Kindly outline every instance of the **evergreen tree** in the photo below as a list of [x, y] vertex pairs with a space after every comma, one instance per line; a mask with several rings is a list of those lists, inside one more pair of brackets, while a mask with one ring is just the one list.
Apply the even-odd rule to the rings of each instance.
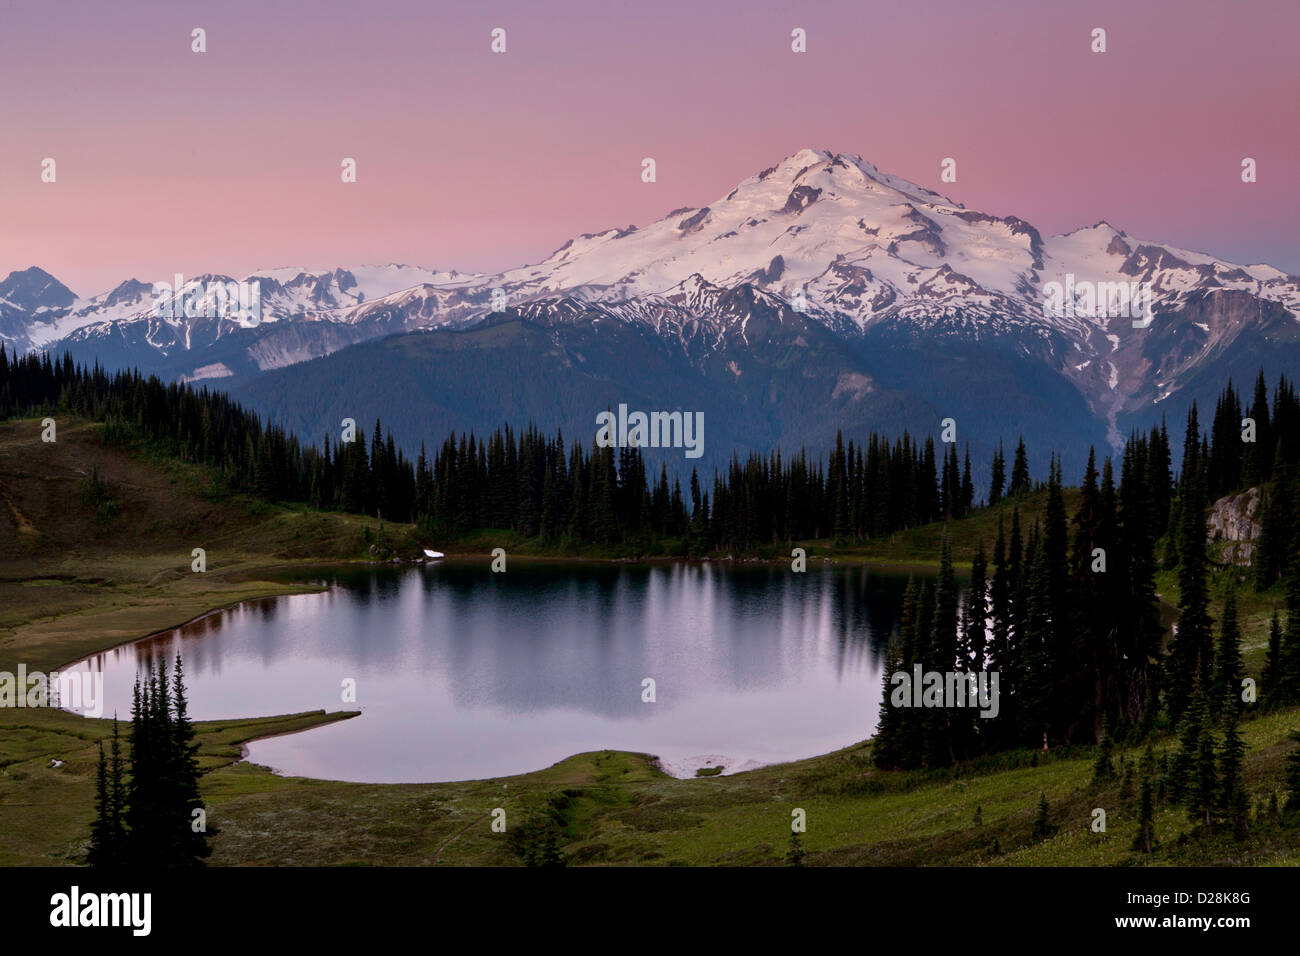
[[1032, 485], [1027, 460], [1027, 454], [1023, 438], [1022, 436], [1018, 442], [1013, 463], [1009, 493], [1012, 497], [1031, 491]]
[[[1189, 819], [1212, 832], [1215, 824], [1215, 811], [1218, 805], [1220, 789], [1214, 737], [1209, 728], [1205, 726], [1200, 735], [1194, 769], [1186, 801]], [[1206, 704], [1202, 703], [1198, 707], [1204, 708]]]
[[789, 849], [786, 856], [787, 865], [797, 867], [802, 867], [806, 851], [803, 849], [798, 831], [792, 829], [789, 840]]
[[988, 671], [998, 671], [1000, 682], [1000, 704], [998, 717], [982, 721], [981, 732], [988, 748], [995, 749], [1009, 742], [1011, 736], [1007, 729], [1015, 726], [1014, 700], [1004, 679], [1012, 672], [1013, 663], [1011, 643], [1011, 570], [1008, 559], [1002, 521], [1000, 516], [992, 557], [993, 573], [989, 588], [989, 613], [991, 620], [985, 667]]
[[111, 809], [108, 828], [109, 842], [115, 848], [112, 857], [117, 865], [129, 861], [125, 817], [127, 794], [125, 779], [125, 763], [123, 759], [119, 724], [115, 713], [108, 772], [108, 793]]
[[184, 823], [172, 829], [171, 862], [175, 865], [198, 865], [212, 853], [208, 835], [219, 832], [216, 828], [207, 826], [205, 820], [203, 829], [196, 829], [195, 811], [205, 811], [199, 788], [200, 771], [197, 756], [199, 746], [195, 741], [195, 733], [188, 715], [188, 702], [183, 680], [182, 658], [177, 654], [174, 663], [174, 675], [172, 683], [173, 713], [170, 722], [171, 737], [170, 742], [172, 791], [169, 795], [170, 810]]
[[1100, 786], [1110, 782], [1115, 774], [1113, 759], [1113, 742], [1108, 732], [1104, 731], [1098, 750], [1098, 754], [1093, 767], [1093, 786]]
[[1220, 638], [1216, 662], [1216, 693], [1211, 696], [1212, 714], [1219, 713], [1235, 717], [1241, 710], [1243, 703], [1241, 695], [1243, 678], [1245, 671], [1240, 644], [1240, 633], [1238, 625], [1235, 593], [1230, 589], [1225, 599], [1220, 628]]
[[972, 511], [974, 506], [974, 493], [969, 444], [965, 449], [961, 483], [960, 514], [964, 517]]
[[996, 505], [1001, 500], [1006, 479], [1004, 454], [1002, 444], [1000, 440], [998, 449], [994, 455], [992, 463], [990, 487], [988, 501], [990, 506]]
[[[900, 652], [898, 669], [911, 675], [915, 664], [922, 664], [924, 668], [922, 636], [925, 623], [921, 605], [930, 603], [928, 588], [919, 589], [910, 577], [904, 593], [900, 614], [899, 631]], [[897, 753], [900, 766], [910, 769], [920, 767], [925, 749], [925, 728], [921, 714], [914, 708], [909, 707], [896, 710], [893, 719], [896, 723]]]
[[[129, 864], [152, 867], [200, 865], [211, 852], [207, 833], [196, 829], [194, 810], [203, 808], [198, 786], [197, 746], [188, 716], [182, 665], [178, 655], [173, 678], [169, 682], [164, 662], [149, 666], [145, 680], [137, 679], [133, 693], [128, 784], [122, 782], [123, 768], [115, 732], [110, 791], [117, 793], [109, 802], [122, 825], [111, 828], [122, 848], [121, 859]], [[103, 845], [103, 833], [111, 827], [97, 823], [92, 843]], [[114, 818], [105, 813], [106, 822]]]
[[117, 723], [115, 719], [111, 757], [106, 759], [102, 741], [97, 744], [98, 754], [95, 790], [95, 805], [96, 817], [91, 829], [91, 837], [86, 862], [94, 867], [115, 868], [123, 866], [127, 861], [126, 833], [122, 819], [122, 768]]
[[1180, 748], [1173, 761], [1169, 777], [1169, 798], [1176, 803], [1183, 803], [1188, 797], [1194, 786], [1203, 737], [1206, 733], [1207, 710], [1204, 690], [1195, 694], [1180, 724]]
[[1038, 804], [1032, 832], [1032, 839], [1036, 842], [1047, 839], [1052, 836], [1056, 829], [1050, 820], [1050, 808], [1044, 792], [1042, 792]]
[[[940, 567], [935, 593], [934, 615], [928, 657], [929, 668], [942, 674], [953, 671], [957, 664], [958, 648], [958, 596], [952, 560], [951, 545], [946, 535], [941, 542]], [[948, 766], [956, 760], [952, 709], [945, 707], [927, 708], [927, 747], [926, 762], [929, 767]]]
[[1155, 850], [1154, 809], [1153, 788], [1150, 776], [1144, 774], [1141, 789], [1138, 828], [1132, 846], [1133, 851], [1150, 854]]
[[1281, 649], [1282, 631], [1278, 613], [1275, 608], [1271, 617], [1265, 662], [1261, 678], [1261, 693], [1265, 706], [1270, 708], [1278, 705], [1282, 700], [1282, 670]]
[[1231, 824], [1234, 835], [1239, 839], [1243, 838], [1248, 827], [1248, 802], [1242, 777], [1242, 764], [1246, 748], [1237, 728], [1237, 716], [1234, 710], [1228, 710], [1224, 724], [1223, 737], [1219, 757], [1219, 790], [1216, 808], [1220, 816]]
[[1179, 532], [1179, 564], [1178, 575], [1181, 609], [1176, 637], [1172, 643], [1168, 664], [1169, 715], [1176, 721], [1180, 719], [1197, 684], [1208, 685], [1212, 674], [1213, 660], [1212, 624], [1208, 612], [1208, 602], [1204, 493], [1200, 461], [1196, 407], [1194, 402], [1189, 413], [1181, 494], [1182, 523]]
[[1255, 384], [1252, 403], [1248, 414], [1255, 424], [1255, 441], [1246, 444], [1244, 452], [1242, 484], [1247, 487], [1254, 486], [1267, 479], [1271, 471], [1273, 446], [1270, 425], [1267, 385], [1262, 368], [1260, 369]]
[[893, 674], [905, 670], [900, 647], [891, 640], [885, 655], [882, 670], [881, 700], [876, 731], [872, 747], [873, 764], [882, 769], [893, 769], [902, 765], [903, 757], [902, 720], [900, 710], [893, 706], [891, 700]]
[[987, 562], [985, 556], [984, 542], [981, 537], [977, 542], [975, 555], [972, 560], [970, 584], [967, 593], [965, 624], [962, 635], [962, 652], [963, 668], [975, 672], [984, 671], [988, 656], [988, 637], [987, 630], [989, 590], [987, 578]]

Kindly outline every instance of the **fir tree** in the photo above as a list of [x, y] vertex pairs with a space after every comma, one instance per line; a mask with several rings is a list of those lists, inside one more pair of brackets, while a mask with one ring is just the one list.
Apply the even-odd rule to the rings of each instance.
[[798, 831], [792, 829], [790, 834], [789, 843], [789, 848], [786, 855], [787, 866], [802, 867], [806, 851], [803, 849]]
[[1172, 643], [1168, 664], [1169, 715], [1176, 721], [1181, 718], [1195, 687], [1208, 684], [1213, 672], [1213, 655], [1212, 624], [1208, 612], [1208, 602], [1203, 481], [1201, 473], [1196, 407], [1194, 402], [1189, 413], [1181, 494], [1181, 526], [1179, 530], [1179, 567], [1178, 574], [1181, 608], [1176, 637]]
[[995, 453], [992, 461], [990, 487], [988, 498], [988, 502], [990, 506], [996, 505], [1002, 498], [1006, 478], [1004, 453], [1001, 441], [1000, 440], [998, 449]]
[[1224, 601], [1224, 607], [1220, 625], [1220, 637], [1216, 661], [1216, 678], [1217, 692], [1211, 698], [1211, 706], [1216, 709], [1212, 712], [1235, 716], [1240, 712], [1243, 705], [1241, 694], [1245, 669], [1241, 651], [1235, 592], [1230, 589]]
[[1052, 836], [1056, 829], [1050, 820], [1050, 808], [1044, 792], [1042, 792], [1038, 804], [1032, 832], [1032, 839], [1036, 842], [1047, 839]]
[[1103, 730], [1103, 735], [1098, 748], [1098, 754], [1093, 767], [1093, 786], [1101, 786], [1109, 783], [1114, 776], [1115, 772], [1113, 761], [1113, 742], [1107, 730]]
[[1274, 609], [1271, 619], [1264, 667], [1261, 677], [1261, 693], [1265, 706], [1271, 708], [1282, 702], [1282, 661], [1281, 657], [1282, 645], [1282, 631], [1278, 611]]
[[1138, 828], [1132, 846], [1133, 851], [1150, 854], [1154, 851], [1156, 843], [1154, 825], [1154, 803], [1152, 782], [1150, 776], [1144, 775], [1141, 787]]
[[116, 739], [114, 743], [113, 787], [121, 796], [116, 803], [118, 818], [125, 823], [122, 858], [132, 864], [146, 866], [198, 866], [211, 853], [207, 833], [195, 829], [195, 810], [202, 809], [194, 733], [188, 717], [182, 666], [178, 655], [173, 679], [169, 681], [164, 663], [150, 664], [146, 679], [135, 681], [130, 738], [129, 784], [121, 784], [123, 770]]
[[[86, 861], [90, 866], [108, 868], [121, 867], [125, 862], [124, 835], [111, 761], [105, 756], [102, 740], [97, 745], [98, 753], [95, 788], [95, 804], [96, 818], [92, 825], [90, 843]], [[120, 775], [116, 782], [120, 786]]]
[[1231, 824], [1234, 835], [1239, 839], [1244, 838], [1248, 825], [1248, 802], [1242, 777], [1242, 764], [1246, 748], [1238, 731], [1236, 711], [1228, 710], [1224, 725], [1223, 736], [1219, 757], [1219, 792], [1216, 806], [1220, 816]]
[[877, 726], [872, 748], [873, 763], [880, 769], [895, 769], [903, 764], [902, 715], [899, 709], [894, 707], [891, 700], [893, 673], [905, 670], [901, 648], [892, 640], [885, 655], [882, 677], [881, 699]]
[[1216, 818], [1215, 812], [1219, 802], [1220, 784], [1217, 770], [1216, 749], [1213, 734], [1206, 728], [1201, 732], [1194, 770], [1187, 798], [1188, 818], [1212, 833]]
[[169, 794], [171, 810], [185, 825], [174, 827], [171, 856], [174, 865], [198, 865], [212, 853], [208, 836], [220, 831], [204, 824], [204, 829], [197, 829], [195, 811], [204, 811], [204, 806], [199, 789], [200, 771], [197, 758], [198, 746], [188, 714], [188, 702], [183, 680], [183, 668], [181, 656], [176, 654], [172, 690], [174, 713], [170, 722], [171, 781], [173, 791]]
[[1018, 443], [1013, 462], [1009, 492], [1010, 496], [1016, 496], [1031, 491], [1031, 482], [1027, 458], [1027, 453], [1022, 436]]
[[[945, 534], [941, 544], [940, 566], [935, 595], [934, 615], [928, 657], [929, 668], [943, 674], [953, 671], [957, 662], [958, 640], [958, 592], [955, 579], [950, 542]], [[926, 764], [930, 767], [942, 767], [951, 765], [957, 757], [954, 738], [953, 709], [948, 707], [925, 708], [927, 732]]]
[[1180, 724], [1180, 747], [1174, 758], [1169, 774], [1169, 798], [1175, 803], [1181, 803], [1189, 797], [1194, 786], [1203, 737], [1206, 733], [1207, 709], [1205, 703], [1205, 695], [1202, 690], [1195, 695]]

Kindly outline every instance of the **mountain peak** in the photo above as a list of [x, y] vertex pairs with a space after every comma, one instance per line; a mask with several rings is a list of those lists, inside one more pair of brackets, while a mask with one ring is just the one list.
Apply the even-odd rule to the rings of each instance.
[[830, 151], [811, 148], [804, 148], [785, 158], [780, 165], [785, 166], [805, 167], [828, 161], [834, 158], [834, 154]]
[[11, 272], [0, 284], [0, 299], [8, 300], [12, 304], [33, 311], [40, 309], [61, 309], [69, 307], [76, 299], [75, 294], [43, 269], [34, 266], [24, 270]]
[[769, 184], [774, 181], [815, 187], [823, 177], [843, 191], [879, 192], [879, 187], [898, 193], [908, 200], [958, 209], [965, 209], [962, 204], [902, 177], [883, 172], [878, 166], [864, 159], [861, 155], [813, 148], [804, 148], [788, 156], [779, 163], [746, 180], [732, 195], [744, 188], [757, 183]]

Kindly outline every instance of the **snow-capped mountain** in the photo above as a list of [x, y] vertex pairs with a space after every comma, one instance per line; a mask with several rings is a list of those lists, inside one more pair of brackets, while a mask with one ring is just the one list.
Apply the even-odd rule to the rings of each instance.
[[1300, 279], [1267, 265], [1240, 265], [1125, 233], [1105, 222], [1048, 238], [1022, 218], [987, 215], [879, 169], [858, 157], [805, 148], [705, 206], [678, 209], [645, 228], [614, 228], [569, 240], [543, 261], [495, 275], [464, 275], [397, 265], [316, 271], [271, 269], [244, 278], [260, 284], [262, 322], [252, 329], [226, 318], [153, 316], [151, 286], [131, 280], [106, 295], [83, 301], [39, 269], [13, 274], [0, 286], [0, 336], [20, 348], [56, 349], [189, 379], [247, 375], [300, 363], [362, 341], [399, 332], [460, 329], [507, 316], [547, 326], [622, 323], [668, 344], [697, 367], [743, 368], [742, 352], [755, 346], [754, 310], [763, 311], [768, 336], [778, 324], [820, 327], [853, 348], [910, 342], [993, 348], [1041, 366], [1069, 382], [1115, 441], [1125, 416], [1150, 411], [1200, 374], [1300, 343]]
[[[38, 267], [11, 274], [0, 287], [0, 340], [21, 352], [31, 349], [70, 351], [80, 357], [94, 356], [107, 366], [135, 366], [189, 380], [220, 377], [278, 367], [324, 355], [380, 332], [376, 327], [353, 327], [345, 317], [358, 306], [408, 288], [453, 283], [464, 278], [455, 271], [439, 272], [401, 264], [313, 272], [298, 267], [262, 270], [241, 279], [244, 284], [256, 283], [264, 328], [259, 331], [223, 316], [212, 287], [237, 281], [232, 276], [216, 274], [180, 277], [183, 283], [197, 282], [204, 290], [193, 298], [189, 316], [182, 300], [154, 283], [130, 279], [104, 294], [82, 300]], [[155, 281], [168, 289], [176, 287], [177, 276], [168, 276]], [[175, 315], [168, 306], [176, 297]]]

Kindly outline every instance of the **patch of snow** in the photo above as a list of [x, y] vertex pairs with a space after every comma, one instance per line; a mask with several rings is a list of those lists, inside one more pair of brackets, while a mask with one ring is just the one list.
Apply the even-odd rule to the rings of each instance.
[[722, 766], [721, 775], [728, 775], [760, 768], [766, 764], [752, 760], [744, 760], [723, 755], [709, 754], [682, 758], [671, 762], [661, 757], [655, 759], [657, 764], [665, 773], [678, 779], [696, 779], [696, 770]]

